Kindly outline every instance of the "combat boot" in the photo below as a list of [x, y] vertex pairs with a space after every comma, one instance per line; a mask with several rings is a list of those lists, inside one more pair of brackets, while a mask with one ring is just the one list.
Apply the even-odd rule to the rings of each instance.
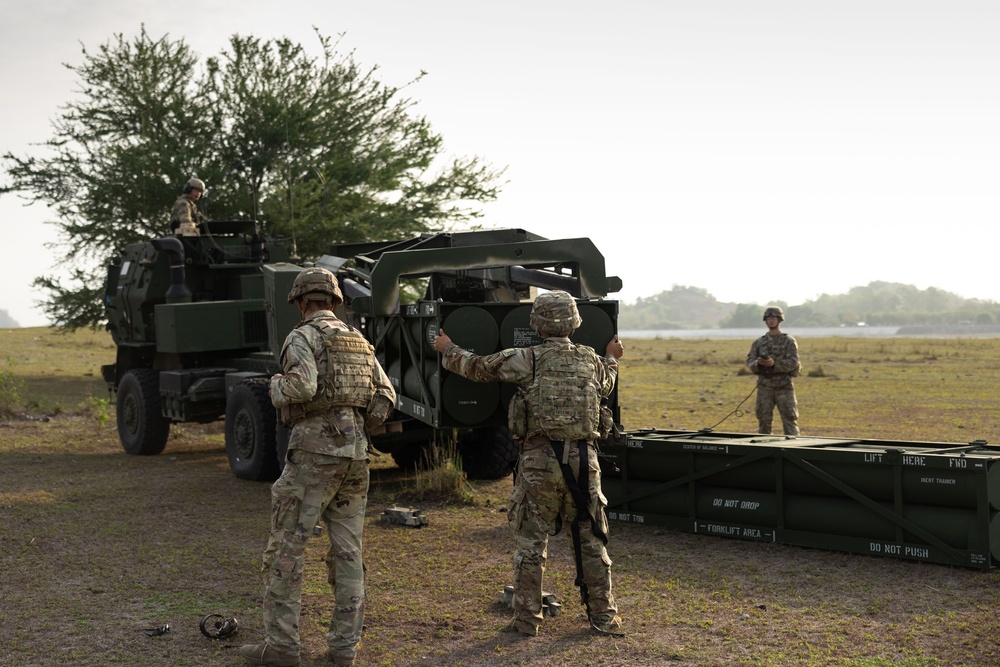
[[354, 661], [354, 655], [348, 655], [341, 653], [336, 653], [332, 650], [328, 650], [327, 657], [330, 663], [335, 667], [353, 667]]
[[600, 634], [624, 637], [625, 634], [622, 630], [622, 625], [620, 617], [616, 615], [607, 620], [592, 619], [590, 626]]
[[245, 645], [240, 648], [239, 653], [247, 662], [253, 665], [259, 665], [269, 667], [297, 667], [300, 663], [300, 659], [298, 655], [294, 655], [283, 653], [265, 643], [250, 645]]
[[538, 635], [538, 624], [521, 618], [517, 618], [512, 622], [511, 630], [516, 632], [522, 635], [532, 637]]

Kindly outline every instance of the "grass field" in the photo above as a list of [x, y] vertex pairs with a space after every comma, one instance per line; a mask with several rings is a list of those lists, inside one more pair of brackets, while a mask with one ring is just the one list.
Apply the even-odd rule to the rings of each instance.
[[[803, 338], [798, 341], [803, 372], [795, 381], [802, 434], [931, 441], [962, 442], [980, 439], [1000, 443], [1000, 419], [995, 388], [1000, 377], [1000, 342], [996, 339], [909, 339]], [[710, 428], [725, 419], [718, 430], [756, 432], [752, 398], [741, 404], [754, 388], [755, 376], [741, 375], [750, 341], [662, 339], [629, 341], [620, 381], [622, 420], [627, 428]]]
[[[715, 665], [898, 667], [1000, 664], [999, 573], [701, 536], [614, 523], [609, 547], [618, 601], [629, 635], [621, 640], [588, 634], [576, 591], [569, 539], [563, 534], [551, 539], [546, 586], [563, 603], [564, 615], [546, 621], [538, 638], [524, 639], [503, 630], [509, 615], [495, 600], [509, 579], [512, 542], [503, 512], [511, 480], [473, 484], [471, 503], [450, 502], [418, 495], [416, 480], [382, 457], [375, 462], [364, 544], [370, 591], [359, 666]], [[229, 473], [220, 425], [176, 425], [163, 455], [131, 458], [121, 451], [99, 366], [114, 359], [114, 348], [105, 332], [79, 332], [68, 337], [46, 329], [0, 330], [0, 409], [15, 397], [11, 418], [0, 422], [0, 589], [7, 618], [0, 626], [0, 665], [65, 666], [144, 665], [232, 666], [243, 664], [233, 647], [259, 638], [261, 581], [258, 567], [269, 520], [269, 485], [237, 480]], [[1000, 381], [1000, 339], [800, 339], [804, 374], [797, 382], [803, 434], [946, 442], [1000, 441], [994, 391]], [[752, 398], [753, 378], [740, 372], [750, 341], [666, 340], [626, 340], [620, 390], [624, 426], [753, 431]], [[323, 563], [325, 535], [309, 545], [303, 617], [304, 665], [323, 665], [323, 630], [331, 606]], [[198, 633], [198, 619], [209, 612], [238, 617], [241, 630], [231, 640], [212, 641]], [[378, 516], [391, 504], [416, 505], [429, 517], [428, 527], [415, 529], [381, 523]], [[149, 638], [142, 630], [168, 624], [171, 630]]]

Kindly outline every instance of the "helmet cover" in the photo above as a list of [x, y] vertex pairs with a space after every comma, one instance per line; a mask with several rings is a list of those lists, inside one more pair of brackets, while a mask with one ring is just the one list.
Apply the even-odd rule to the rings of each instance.
[[539, 294], [534, 301], [529, 320], [530, 326], [539, 333], [546, 333], [557, 336], [569, 336], [582, 324], [575, 299], [567, 292], [560, 290], [556, 290]]
[[331, 300], [336, 305], [343, 303], [343, 296], [336, 278], [334, 274], [328, 270], [320, 267], [313, 267], [302, 270], [295, 279], [288, 295], [288, 303], [290, 304], [301, 298], [308, 300], [324, 301]]
[[185, 185], [184, 192], [187, 193], [194, 189], [198, 189], [204, 193], [206, 191], [206, 187], [203, 181], [197, 178], [191, 178]]
[[783, 311], [780, 307], [773, 306], [766, 308], [762, 319], [766, 321], [767, 317], [773, 316], [778, 318], [779, 322], [784, 321]]

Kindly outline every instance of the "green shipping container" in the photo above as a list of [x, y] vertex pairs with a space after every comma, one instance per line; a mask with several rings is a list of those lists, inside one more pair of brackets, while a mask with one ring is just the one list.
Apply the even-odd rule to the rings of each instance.
[[659, 430], [630, 432], [620, 441], [602, 448], [602, 475], [610, 520], [663, 526], [684, 531], [988, 569], [1000, 562], [1000, 525], [996, 520], [1000, 506], [1000, 451], [982, 442], [957, 444], [804, 437]]

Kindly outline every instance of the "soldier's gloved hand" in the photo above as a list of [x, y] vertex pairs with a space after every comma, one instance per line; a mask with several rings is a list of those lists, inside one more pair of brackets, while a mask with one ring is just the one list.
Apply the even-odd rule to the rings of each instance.
[[446, 352], [453, 342], [442, 329], [439, 329], [435, 337], [434, 342], [435, 350], [441, 353]]
[[606, 355], [611, 355], [615, 357], [615, 359], [619, 359], [623, 356], [624, 348], [616, 333], [606, 347]]

